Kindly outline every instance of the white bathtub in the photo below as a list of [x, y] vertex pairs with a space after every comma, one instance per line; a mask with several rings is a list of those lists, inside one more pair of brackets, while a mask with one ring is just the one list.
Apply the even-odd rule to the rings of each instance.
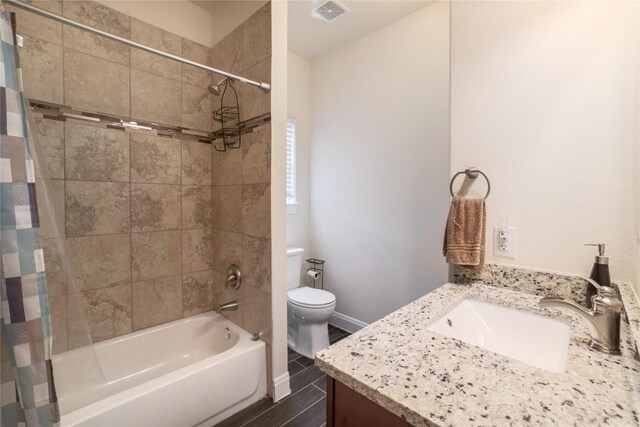
[[88, 346], [53, 356], [53, 366], [62, 418], [61, 426], [115, 427], [210, 426], [266, 396], [266, 349], [263, 341], [251, 341], [251, 335], [216, 313], [210, 312], [168, 323], [95, 344], [93, 350]]

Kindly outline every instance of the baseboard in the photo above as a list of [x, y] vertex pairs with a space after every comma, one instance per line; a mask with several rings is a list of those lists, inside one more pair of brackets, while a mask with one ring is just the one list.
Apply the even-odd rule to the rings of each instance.
[[334, 312], [329, 319], [328, 323], [346, 331], [352, 333], [356, 332], [365, 327], [369, 324], [359, 320], [338, 312]]
[[289, 379], [290, 379], [288, 371], [273, 380], [274, 389], [274, 393], [273, 400], [276, 402], [291, 394], [290, 385]]

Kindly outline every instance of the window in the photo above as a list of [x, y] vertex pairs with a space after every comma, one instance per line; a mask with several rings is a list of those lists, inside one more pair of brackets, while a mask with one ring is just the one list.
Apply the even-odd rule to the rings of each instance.
[[296, 120], [290, 117], [287, 121], [286, 157], [286, 190], [287, 204], [297, 204], [296, 193]]

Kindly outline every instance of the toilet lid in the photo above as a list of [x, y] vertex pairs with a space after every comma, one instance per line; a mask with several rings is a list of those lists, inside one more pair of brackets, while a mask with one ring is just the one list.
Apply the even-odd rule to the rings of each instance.
[[335, 296], [331, 293], [324, 290], [307, 287], [301, 287], [288, 291], [288, 300], [297, 305], [313, 307], [331, 305], [335, 300]]

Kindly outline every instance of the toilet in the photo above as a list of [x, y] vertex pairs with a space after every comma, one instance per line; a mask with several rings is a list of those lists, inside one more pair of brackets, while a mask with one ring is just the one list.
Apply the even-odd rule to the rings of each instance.
[[289, 347], [296, 352], [306, 357], [313, 359], [317, 352], [329, 346], [328, 325], [329, 318], [334, 311], [336, 300], [334, 295], [328, 291], [300, 285], [300, 277], [304, 248], [287, 248], [287, 281], [288, 343]]

